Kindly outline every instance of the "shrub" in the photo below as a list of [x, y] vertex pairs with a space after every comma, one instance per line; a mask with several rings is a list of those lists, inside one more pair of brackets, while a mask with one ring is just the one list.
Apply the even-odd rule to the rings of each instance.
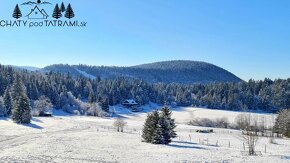
[[32, 116], [42, 116], [47, 112], [51, 113], [52, 111], [52, 107], [53, 107], [50, 100], [48, 100], [50, 99], [44, 96], [41, 96], [38, 100], [34, 101], [33, 105], [32, 112], [31, 111]]
[[209, 127], [227, 128], [229, 127], [229, 123], [227, 118], [225, 117], [221, 118], [217, 118], [216, 120], [212, 120], [208, 118], [197, 118], [193, 120], [190, 121], [189, 124], [190, 125], [196, 126]]
[[107, 116], [107, 111], [106, 113], [98, 103], [93, 103], [95, 104], [91, 104], [86, 112], [86, 115], [90, 116], [94, 116], [101, 117]]

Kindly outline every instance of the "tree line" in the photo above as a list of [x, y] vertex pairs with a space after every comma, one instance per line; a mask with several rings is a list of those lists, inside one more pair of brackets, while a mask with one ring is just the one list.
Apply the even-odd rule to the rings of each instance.
[[[14, 69], [10, 67], [0, 65], [0, 96], [4, 98], [6, 94], [13, 92], [12, 86], [17, 79], [16, 75], [22, 81], [25, 88], [25, 94], [30, 101], [38, 100], [42, 96], [46, 96], [55, 108], [73, 111], [74, 109], [79, 111], [81, 115], [85, 113], [81, 108], [84, 103], [98, 103], [100, 108], [108, 113], [108, 106], [122, 103], [125, 99], [135, 99], [141, 106], [150, 102], [157, 103], [163, 105], [169, 105], [206, 107], [213, 109], [240, 110], [260, 110], [270, 112], [275, 112], [283, 109], [290, 108], [290, 79], [284, 80], [280, 79], [274, 80], [267, 79], [258, 81], [250, 80], [248, 82], [230, 83], [198, 84], [182, 84], [174, 83], [170, 84], [160, 83], [151, 83], [141, 80], [135, 80], [122, 77], [115, 79], [101, 79], [99, 76], [94, 79], [90, 79], [83, 77], [74, 77], [70, 74], [55, 73], [49, 72], [45, 73], [22, 71]], [[9, 106], [5, 106], [9, 111]]]

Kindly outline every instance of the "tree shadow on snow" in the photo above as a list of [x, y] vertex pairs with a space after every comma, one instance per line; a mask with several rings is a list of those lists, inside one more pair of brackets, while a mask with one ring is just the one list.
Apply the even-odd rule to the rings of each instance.
[[8, 119], [8, 117], [0, 117], [0, 121], [3, 120], [3, 121], [7, 121]]
[[190, 142], [178, 141], [173, 141], [172, 144], [168, 144], [168, 146], [177, 148], [190, 149], [197, 149], [206, 150], [206, 148], [195, 146], [192, 145], [198, 145], [195, 143]]
[[186, 144], [191, 145], [197, 145], [197, 143], [190, 142], [182, 141], [172, 141], [172, 143]]
[[55, 117], [60, 116], [75, 116], [75, 114], [71, 114], [63, 111], [64, 110], [59, 109], [58, 111], [58, 109], [54, 109], [53, 111], [53, 115], [54, 117], [57, 116]]
[[36, 118], [32, 118], [32, 121], [39, 122], [39, 123], [43, 123], [44, 122]]
[[114, 114], [111, 116], [115, 118], [128, 119], [128, 117], [126, 117], [120, 114]]
[[36, 129], [42, 129], [44, 128], [40, 126], [32, 123], [28, 124], [22, 124], [22, 126], [28, 127]]
[[290, 160], [290, 156], [284, 155], [280, 157], [285, 160]]

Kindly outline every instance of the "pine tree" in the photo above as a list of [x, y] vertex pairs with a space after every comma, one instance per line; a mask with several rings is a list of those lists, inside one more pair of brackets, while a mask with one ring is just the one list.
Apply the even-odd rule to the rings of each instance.
[[13, 102], [12, 112], [12, 120], [17, 123], [30, 123], [31, 117], [31, 109], [29, 104], [29, 100], [26, 94], [26, 92], [24, 84], [23, 84], [19, 75], [16, 75], [16, 77], [12, 87], [12, 98]]
[[69, 4], [66, 11], [65, 17], [69, 19], [73, 18], [75, 15], [73, 10], [70, 4]]
[[30, 123], [31, 117], [31, 109], [29, 104], [29, 100], [27, 96], [24, 94], [20, 97], [19, 98], [17, 102], [16, 100], [12, 111], [12, 118], [14, 122], [21, 124], [26, 124]]
[[93, 92], [91, 90], [89, 93], [88, 102], [90, 103], [94, 103], [95, 101], [95, 96]]
[[65, 12], [66, 10], [64, 3], [63, 1], [60, 8], [61, 12]]
[[5, 107], [3, 98], [0, 96], [0, 118], [2, 116], [6, 117], [4, 116], [7, 116], [7, 112], [6, 107]]
[[11, 115], [12, 107], [12, 100], [10, 92], [10, 88], [8, 86], [6, 89], [3, 97], [4, 103], [7, 113], [8, 116]]
[[159, 144], [168, 144], [173, 140], [171, 139], [177, 136], [175, 131], [174, 130], [176, 127], [174, 120], [174, 119], [171, 118], [171, 114], [172, 114], [169, 108], [167, 107], [163, 107], [165, 108], [162, 108], [161, 112], [155, 111], [148, 115], [143, 128], [143, 132], [142, 137], [144, 141], [148, 143]]
[[155, 144], [161, 144], [163, 143], [162, 132], [162, 127], [160, 121], [160, 116], [159, 111], [155, 111], [154, 113], [153, 111], [153, 116], [155, 125], [154, 128], [155, 129], [152, 136], [152, 143]]
[[18, 19], [22, 17], [22, 14], [18, 5], [19, 4], [17, 4], [14, 10], [13, 15], [14, 18]]
[[25, 93], [26, 93], [26, 89], [23, 83], [21, 78], [22, 78], [18, 73], [17, 75], [16, 73], [15, 78], [12, 85], [11, 91], [12, 103], [15, 101], [17, 101], [22, 94]]
[[108, 112], [109, 112], [109, 99], [107, 97], [103, 99], [101, 104], [102, 108], [103, 111]]
[[[144, 141], [148, 143], [154, 143], [158, 144], [161, 140], [161, 136], [160, 138], [161, 132], [159, 125], [158, 127], [159, 120], [159, 115], [158, 111], [154, 111], [154, 112], [148, 114], [146, 119], [145, 122], [142, 132], [142, 136], [143, 140]], [[157, 129], [158, 128], [158, 131]]]
[[57, 3], [54, 9], [54, 11], [52, 17], [56, 19], [58, 19], [62, 17], [61, 11], [58, 5]]
[[159, 122], [162, 129], [162, 144], [169, 144], [172, 140], [173, 137], [174, 139], [177, 135], [175, 131], [174, 130], [176, 127], [174, 119], [171, 118], [172, 113], [169, 108], [170, 107], [163, 107], [161, 110], [160, 120]]

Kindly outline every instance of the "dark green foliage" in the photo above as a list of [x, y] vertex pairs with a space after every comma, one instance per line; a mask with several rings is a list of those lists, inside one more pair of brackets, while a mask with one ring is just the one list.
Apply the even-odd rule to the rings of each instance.
[[171, 118], [171, 112], [169, 108], [168, 107], [164, 107], [161, 112], [155, 111], [149, 114], [148, 115], [144, 125], [142, 137], [144, 141], [148, 143], [159, 144], [168, 144], [173, 140], [171, 139], [177, 136], [175, 131], [174, 130], [176, 127], [174, 120], [174, 119]]
[[170, 107], [163, 107], [161, 110], [160, 121], [160, 125], [162, 129], [162, 144], [169, 144], [172, 140], [173, 137], [174, 139], [177, 135], [174, 129], [176, 128], [175, 121], [175, 120], [171, 118], [172, 113], [169, 108]]
[[13, 15], [14, 18], [18, 19], [22, 17], [22, 14], [18, 5], [19, 4], [17, 4], [14, 10]]
[[[207, 63], [203, 62], [189, 61], [168, 61], [166, 62], [159, 62], [155, 63], [136, 66], [129, 67], [125, 67], [93, 66], [81, 65], [69, 66], [69, 67], [78, 69], [94, 76], [99, 76], [103, 78], [115, 79], [121, 76], [125, 76], [132, 79], [141, 79], [148, 82], [153, 83], [157, 83], [161, 82], [166, 83], [197, 84], [201, 83], [206, 84], [218, 82], [239, 82], [243, 81], [231, 73], [217, 66]], [[63, 67], [63, 65], [53, 65], [45, 68], [44, 70], [53, 71], [58, 69], [58, 67]], [[83, 76], [81, 73], [69, 68], [66, 69], [68, 70], [70, 69], [72, 74], [79, 76]]]
[[[160, 127], [158, 123], [159, 123], [159, 115], [158, 111], [154, 111], [154, 112], [148, 114], [143, 128], [143, 132], [142, 137], [145, 142], [150, 143], [159, 142], [161, 139], [161, 132], [160, 128], [158, 129], [156, 128]], [[159, 139], [159, 141], [157, 140], [155, 139]]]
[[89, 94], [88, 101], [89, 103], [93, 103], [97, 100], [95, 100], [95, 96], [93, 92], [90, 92]]
[[102, 101], [101, 104], [102, 110], [106, 112], [109, 112], [109, 100], [106, 96]]
[[56, 19], [58, 19], [62, 17], [62, 14], [60, 9], [58, 5], [57, 3], [54, 9], [52, 17]]
[[30, 107], [28, 98], [26, 96], [22, 96], [16, 101], [14, 101], [14, 106], [12, 112], [12, 119], [15, 123], [24, 124], [30, 123], [31, 117], [31, 109]]
[[[117, 74], [128, 76], [128, 74], [122, 72], [130, 72], [129, 76], [134, 76], [133, 73], [142, 75], [146, 73], [150, 66], [142, 66], [139, 68], [148, 68], [148, 69], [140, 71], [132, 68], [106, 67], [101, 67], [81, 65], [77, 66], [61, 65], [55, 65], [45, 68], [45, 70], [64, 73], [69, 72], [73, 78], [81, 78], [82, 74], [76, 70], [78, 69], [94, 76], [106, 76], [110, 79], [97, 79], [89, 82], [93, 84], [95, 97], [102, 97], [107, 96], [109, 99], [109, 105], [117, 104], [127, 99], [131, 99], [132, 98], [142, 105], [148, 103], [149, 101], [161, 104], [170, 105], [174, 103], [180, 106], [190, 106], [190, 105], [215, 109], [238, 110], [242, 110], [245, 105], [248, 109], [253, 110], [257, 109], [269, 112], [275, 112], [283, 108], [290, 108], [290, 79], [284, 80], [279, 79], [274, 81], [267, 79], [260, 81], [249, 80], [248, 82], [230, 83], [195, 84], [187, 85], [174, 83], [170, 84], [161, 83], [155, 84], [149, 83], [143, 80], [132, 79], [129, 77], [124, 78], [113, 76]], [[78, 89], [71, 92], [82, 92], [82, 97], [86, 99], [89, 94], [83, 94], [82, 90]], [[154, 71], [159, 68], [156, 64], [154, 70]]]
[[66, 18], [70, 19], [74, 17], [75, 15], [73, 10], [70, 4], [69, 4], [66, 11], [65, 16]]
[[[102, 79], [98, 78], [95, 80], [79, 76], [71, 75], [79, 72], [73, 67], [64, 65], [53, 70], [54, 71], [62, 70], [58, 73], [51, 72], [43, 74], [34, 72], [20, 71], [17, 72], [10, 67], [0, 66], [0, 96], [4, 96], [6, 88], [11, 87], [15, 74], [18, 73], [24, 84], [27, 89], [27, 94], [30, 99], [35, 100], [44, 95], [48, 97], [56, 108], [61, 109], [65, 105], [61, 98], [61, 94], [66, 95], [67, 92], [71, 92], [73, 96], [78, 97], [85, 101], [89, 100], [90, 91], [95, 97], [96, 101], [102, 104], [106, 97], [108, 105], [114, 105], [119, 104], [127, 99], [134, 99], [140, 104], [147, 104], [149, 101], [160, 104], [175, 104], [182, 106], [190, 106], [207, 107], [213, 109], [242, 110], [246, 108], [250, 110], [258, 109], [269, 112], [275, 112], [281, 109], [290, 108], [290, 79], [284, 80], [279, 79], [274, 81], [267, 79], [260, 81], [251, 80], [247, 82], [235, 83], [219, 83], [203, 85], [199, 84], [186, 85], [177, 83], [167, 84], [162, 83], [152, 84], [142, 80], [134, 80], [122, 77], [114, 79]], [[85, 71], [90, 74], [89, 69]]]
[[3, 97], [4, 103], [7, 113], [8, 116], [11, 115], [12, 111], [12, 100], [10, 92], [10, 88], [9, 87], [7, 88], [6, 89]]
[[12, 108], [12, 119], [14, 122], [22, 124], [23, 123], [30, 123], [31, 117], [31, 109], [29, 104], [29, 100], [26, 94], [26, 92], [24, 84], [23, 84], [19, 75], [16, 75], [16, 77], [12, 87], [13, 107]]

